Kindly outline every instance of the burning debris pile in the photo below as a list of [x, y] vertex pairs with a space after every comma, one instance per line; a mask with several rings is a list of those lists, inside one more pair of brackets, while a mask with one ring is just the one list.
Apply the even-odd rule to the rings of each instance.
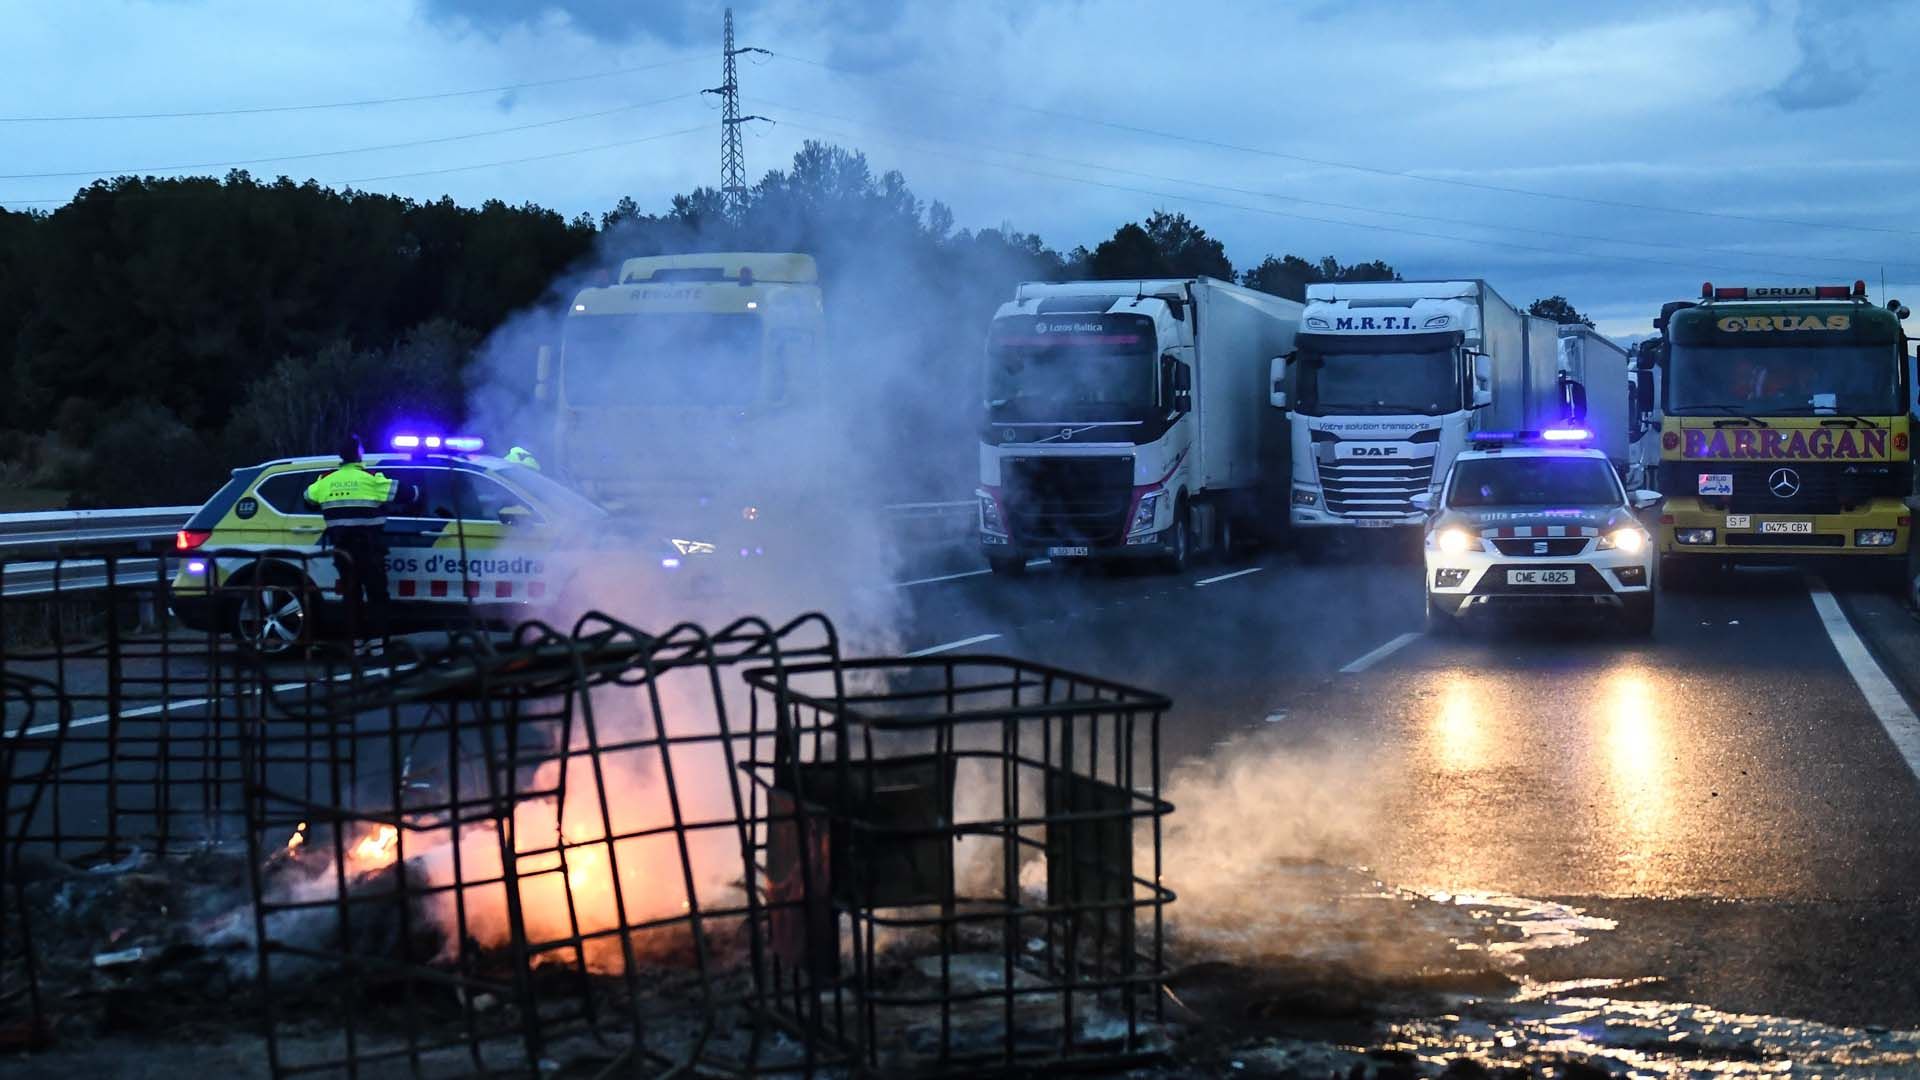
[[[235, 741], [244, 781], [242, 842], [141, 852], [122, 844], [88, 866], [36, 843], [32, 808], [9, 818], [10, 924], [32, 920], [38, 1015], [87, 1013], [105, 1031], [263, 1022], [272, 1073], [533, 1074], [579, 1063], [643, 1075], [685, 1065], [740, 1074], [859, 1070], [892, 1074], [1140, 1060], [1159, 1049], [1165, 891], [1160, 886], [1158, 726], [1165, 700], [1050, 668], [988, 659], [843, 660], [834, 626], [816, 615], [779, 627], [746, 619], [711, 634], [689, 623], [657, 635], [592, 614], [566, 633], [529, 623], [508, 640], [461, 634], [430, 654], [396, 654], [340, 677], [263, 687]], [[8, 764], [16, 789], [34, 778]]]

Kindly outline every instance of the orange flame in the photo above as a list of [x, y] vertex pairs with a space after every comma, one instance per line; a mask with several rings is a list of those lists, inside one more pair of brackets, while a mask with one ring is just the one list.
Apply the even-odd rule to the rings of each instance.
[[398, 832], [394, 826], [382, 824], [373, 832], [366, 835], [349, 850], [349, 858], [359, 865], [356, 869], [381, 868], [393, 862], [398, 847]]
[[308, 826], [306, 822], [302, 821], [297, 826], [295, 830], [290, 836], [286, 844], [285, 851], [289, 856], [296, 855], [301, 847], [305, 845]]

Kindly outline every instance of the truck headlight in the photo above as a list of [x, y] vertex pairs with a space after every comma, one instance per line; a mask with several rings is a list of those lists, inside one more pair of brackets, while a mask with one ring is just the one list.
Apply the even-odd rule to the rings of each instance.
[[1003, 536], [1008, 535], [1002, 519], [997, 501], [993, 496], [981, 492], [978, 496], [979, 508], [979, 527], [982, 532], [992, 535]]
[[1675, 530], [1674, 538], [1677, 543], [1684, 545], [1711, 545], [1715, 543], [1717, 531], [1713, 528], [1680, 528]]
[[1155, 523], [1158, 503], [1164, 491], [1155, 491], [1142, 496], [1139, 501], [1129, 527], [1129, 535], [1152, 531]]
[[1601, 536], [1596, 546], [1598, 550], [1616, 549], [1629, 554], [1637, 554], [1645, 548], [1648, 538], [1641, 529], [1629, 526], [1618, 529]]
[[1885, 547], [1894, 545], [1897, 538], [1897, 531], [1889, 529], [1864, 529], [1855, 531], [1855, 545], [1861, 547]]
[[1314, 507], [1319, 503], [1319, 494], [1315, 489], [1296, 487], [1292, 491], [1292, 503], [1296, 506]]
[[1483, 550], [1483, 545], [1480, 538], [1461, 528], [1449, 527], [1434, 534], [1432, 542], [1439, 551], [1445, 554], [1459, 554], [1472, 550]]

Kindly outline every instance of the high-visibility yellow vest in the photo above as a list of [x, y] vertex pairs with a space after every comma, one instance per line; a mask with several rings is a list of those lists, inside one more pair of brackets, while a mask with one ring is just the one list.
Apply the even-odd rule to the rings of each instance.
[[386, 507], [398, 497], [398, 484], [382, 475], [370, 472], [357, 462], [346, 463], [312, 483], [306, 490], [306, 498], [320, 507], [328, 526], [384, 526], [386, 519]]

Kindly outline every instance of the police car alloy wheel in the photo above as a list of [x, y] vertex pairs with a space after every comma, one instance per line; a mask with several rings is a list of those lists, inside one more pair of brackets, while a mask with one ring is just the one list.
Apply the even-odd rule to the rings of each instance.
[[248, 589], [240, 605], [236, 618], [236, 633], [242, 642], [259, 653], [270, 655], [283, 653], [304, 643], [307, 635], [309, 612], [304, 589], [299, 586], [280, 582], [269, 582]]

